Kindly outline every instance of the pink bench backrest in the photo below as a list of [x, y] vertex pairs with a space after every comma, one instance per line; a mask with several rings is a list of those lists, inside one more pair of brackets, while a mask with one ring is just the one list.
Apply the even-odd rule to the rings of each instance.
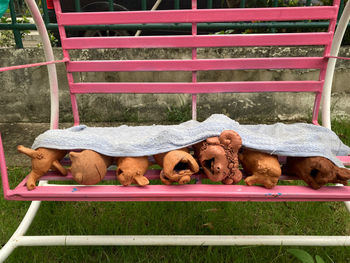
[[[54, 0], [64, 56], [69, 60], [66, 64], [75, 124], [79, 124], [79, 119], [76, 94], [89, 93], [183, 93], [192, 94], [192, 100], [193, 118], [196, 119], [196, 94], [205, 93], [232, 92], [311, 92], [315, 94], [315, 103], [313, 109], [313, 122], [317, 125], [317, 120], [327, 64], [338, 13], [339, 0], [335, 0], [332, 6], [286, 7], [271, 8], [219, 9], [197, 9], [197, 1], [192, 0], [192, 9], [188, 10], [133, 11], [125, 12], [62, 13], [59, 0]], [[216, 35], [197, 35], [197, 23], [260, 21], [302, 21], [304, 20], [324, 20], [330, 22], [327, 32], [238, 34]], [[73, 37], [67, 38], [64, 26], [73, 25], [133, 24], [145, 24], [148, 23], [192, 23], [192, 34], [188, 35], [124, 37]], [[74, 49], [96, 49], [99, 48], [192, 48], [192, 59], [109, 60], [91, 61], [71, 61], [68, 51]], [[213, 47], [251, 47], [253, 46], [320, 46], [324, 47], [323, 55], [316, 57], [221, 58], [211, 59], [197, 59], [197, 49]], [[224, 82], [210, 81], [206, 82], [198, 81], [197, 72], [201, 71], [222, 70], [238, 70], [241, 69], [314, 69], [319, 70], [318, 80], [265, 81], [234, 81]], [[146, 71], [187, 71], [192, 73], [192, 82], [74, 82], [72, 72], [111, 72], [113, 71], [135, 72]]]

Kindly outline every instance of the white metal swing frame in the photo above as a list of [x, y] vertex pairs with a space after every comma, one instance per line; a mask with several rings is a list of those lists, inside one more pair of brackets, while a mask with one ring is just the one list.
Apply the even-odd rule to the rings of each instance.
[[[0, 251], [0, 262], [5, 261], [15, 248], [21, 246], [131, 246], [143, 246], [147, 245], [158, 246], [223, 246], [246, 245], [284, 245], [292, 246], [296, 245], [305, 246], [350, 246], [350, 236], [315, 236], [287, 235], [274, 236], [266, 235], [251, 235], [245, 236], [241, 235], [221, 236], [206, 235], [194, 236], [190, 235], [170, 236], [141, 236], [137, 235], [129, 236], [108, 235], [84, 236], [72, 236], [68, 235], [60, 236], [27, 236], [25, 235], [33, 220], [40, 206], [41, 201], [33, 201], [19, 226], [15, 232], [6, 244]], [[37, 26], [39, 32], [42, 39], [46, 61], [53, 64], [47, 65], [48, 69], [51, 95], [51, 119], [50, 128], [54, 129], [58, 127], [58, 89], [56, 69], [53, 53], [46, 29], [39, 10], [34, 0], [25, 0]], [[342, 39], [350, 19], [350, 1], [348, 1], [338, 25], [334, 36], [324, 85], [322, 111], [322, 122], [325, 127], [331, 128], [330, 115], [330, 109], [331, 89], [336, 60], [338, 54]], [[350, 212], [350, 202], [344, 202], [349, 212]], [[44, 185], [48, 183], [41, 180], [40, 185]]]

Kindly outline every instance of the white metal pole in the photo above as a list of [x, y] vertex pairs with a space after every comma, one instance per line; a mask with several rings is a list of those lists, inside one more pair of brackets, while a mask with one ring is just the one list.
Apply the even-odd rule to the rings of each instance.
[[349, 213], [350, 213], [350, 202], [349, 201], [345, 201], [347, 202], [344, 202], [346, 208]]
[[[31, 13], [38, 30], [43, 46], [44, 53], [45, 55], [46, 61], [55, 61], [52, 47], [49, 38], [45, 25], [40, 12], [36, 4], [35, 0], [25, 0], [26, 3]], [[56, 69], [56, 64], [51, 64], [47, 65], [48, 71], [50, 89], [51, 103], [50, 129], [58, 129], [59, 111], [59, 106], [58, 85]]]
[[[22, 221], [15, 232], [6, 244], [4, 245], [0, 251], [0, 262], [3, 262], [11, 254], [14, 249], [18, 246], [17, 239], [24, 235], [30, 226], [40, 206], [41, 201], [33, 201], [28, 209], [28, 210]], [[25, 0], [26, 3], [31, 13], [38, 30], [39, 34], [41, 38], [44, 50], [46, 61], [54, 61], [54, 57], [52, 48], [45, 25], [35, 0]], [[51, 98], [51, 108], [50, 125], [50, 129], [58, 129], [59, 108], [58, 85], [57, 77], [56, 68], [55, 64], [51, 64], [47, 65], [49, 77], [49, 81]], [[46, 183], [46, 181], [43, 181], [38, 184], [40, 185]]]
[[0, 262], [4, 262], [6, 259], [18, 245], [18, 244], [17, 240], [23, 236], [26, 232], [30, 226], [40, 206], [41, 202], [42, 201], [33, 201], [30, 206], [26, 214], [17, 229], [5, 245], [1, 248], [0, 253]]
[[[25, 235], [31, 224], [36, 215], [37, 212], [40, 207], [41, 203], [41, 201], [32, 201], [31, 204], [28, 209], [26, 215], [25, 215], [17, 229], [5, 245], [1, 248], [0, 253], [0, 263], [1, 263], [6, 260], [6, 259], [13, 251], [18, 245], [19, 247], [17, 240]], [[40, 186], [46, 183], [46, 181], [40, 181], [39, 184]]]
[[231, 246], [254, 245], [265, 245], [278, 246], [282, 245], [289, 246], [350, 246], [350, 237], [346, 236], [305, 236], [293, 235], [289, 236], [251, 235], [246, 236], [240, 235], [221, 236], [215, 235], [183, 235], [173, 236], [159, 235], [141, 236], [137, 235], [133, 236], [102, 236], [26, 236], [20, 237], [17, 241], [19, 246], [90, 246], [94, 245], [103, 246]]
[[[323, 102], [322, 105], [322, 125], [327, 128], [331, 129], [330, 107], [331, 105], [331, 91], [336, 61], [336, 58], [329, 58], [329, 61], [327, 67], [324, 86], [322, 97]], [[348, 25], [350, 17], [350, 1], [348, 1], [345, 7], [342, 15], [337, 26], [334, 36], [330, 53], [330, 56], [337, 56], [340, 48], [343, 37]]]

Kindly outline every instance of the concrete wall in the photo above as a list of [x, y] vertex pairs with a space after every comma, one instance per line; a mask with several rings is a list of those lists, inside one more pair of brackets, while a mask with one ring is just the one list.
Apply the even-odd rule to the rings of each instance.
[[[30, 145], [36, 135], [48, 128], [50, 112], [47, 71], [45, 67], [32, 68], [1, 73], [0, 128], [5, 139], [9, 141], [10, 151], [14, 151], [15, 142]], [[127, 122], [158, 123], [179, 122], [190, 118], [191, 100], [191, 95], [116, 94], [114, 95], [82, 95], [78, 97], [81, 119], [83, 123], [92, 122], [123, 123]], [[253, 122], [300, 121], [310, 120], [314, 96], [306, 93], [280, 94], [263, 93], [261, 94], [211, 94], [198, 96], [198, 119], [202, 120], [214, 113], [224, 113], [230, 117], [241, 122]], [[212, 80], [217, 81], [262, 80], [318, 80], [318, 71], [294, 70], [244, 70], [240, 71], [198, 72], [198, 81]], [[155, 50], [151, 49], [139, 50], [108, 50], [78, 51], [71, 52], [72, 57], [80, 59], [142, 59], [191, 58], [191, 49]], [[199, 49], [198, 58], [233, 57], [246, 56], [250, 57], [283, 56], [292, 54], [293, 56], [320, 55], [321, 50], [316, 48], [294, 48], [271, 48]], [[191, 73], [172, 72], [154, 73], [147, 72], [131, 73], [101, 73], [77, 74], [73, 77], [77, 80], [105, 81], [191, 81]], [[334, 82], [332, 105], [332, 115], [350, 119], [350, 90], [349, 86], [350, 66], [349, 61], [338, 61]], [[44, 57], [41, 48], [33, 48], [17, 50], [4, 48], [0, 50], [0, 67], [43, 61]], [[60, 121], [63, 126], [70, 126], [73, 120], [64, 64], [57, 65], [60, 90]], [[350, 56], [350, 48], [346, 47], [341, 50], [341, 56]], [[58, 48], [54, 50], [57, 60], [62, 58], [62, 50]]]
[[[78, 100], [83, 122], [93, 122], [97, 121], [116, 122], [136, 121], [145, 122], [176, 121], [184, 114], [189, 117], [191, 95], [182, 95], [119, 94], [115, 95], [79, 95]], [[222, 112], [240, 121], [270, 121], [310, 119], [312, 101], [314, 96], [306, 94], [268, 94], [220, 94], [198, 95], [198, 101], [199, 119], [205, 119], [210, 113]], [[10, 123], [17, 122], [34, 123], [49, 122], [49, 97], [46, 67], [38, 67], [29, 69], [19, 70], [1, 73], [2, 82], [0, 110], [0, 123]], [[309, 80], [316, 80], [319, 72], [300, 70], [259, 70], [244, 70], [242, 71], [229, 71], [199, 72], [198, 77], [199, 81], [280, 80], [300, 79]], [[76, 80], [108, 81], [191, 81], [191, 74], [178, 72], [151, 73], [147, 72], [131, 73], [90, 73], [75, 75]], [[156, 58], [189, 58], [191, 53], [189, 49], [156, 51], [151, 49], [138, 51], [125, 50], [96, 50], [89, 52], [84, 51], [72, 53], [72, 56], [83, 59], [94, 58], [133, 58], [137, 59]], [[207, 58], [222, 57], [236, 57], [248, 54], [255, 57], [268, 56], [282, 56], [288, 53], [292, 53], [296, 56], [301, 55], [317, 55], [320, 50], [316, 49], [294, 49], [286, 48], [238, 49], [211, 49], [199, 51], [199, 57]], [[350, 68], [350, 63], [342, 61], [338, 65], [334, 82], [333, 97], [333, 114], [346, 117], [350, 116], [350, 103], [346, 103], [350, 95], [350, 89], [348, 83]], [[43, 55], [41, 49], [37, 48], [19, 50], [7, 49], [0, 49], [0, 66], [29, 63], [43, 60]], [[57, 66], [59, 74], [61, 122], [72, 122], [71, 108], [64, 65]], [[54, 49], [57, 59], [61, 58], [61, 49]], [[341, 51], [344, 56], [349, 53], [349, 47]]]

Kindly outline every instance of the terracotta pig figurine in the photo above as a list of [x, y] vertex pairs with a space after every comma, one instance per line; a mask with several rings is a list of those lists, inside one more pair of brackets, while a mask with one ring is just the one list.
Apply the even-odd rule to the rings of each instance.
[[112, 157], [106, 156], [91, 150], [84, 150], [80, 152], [70, 152], [69, 154], [72, 164], [70, 170], [72, 174], [74, 180], [80, 184], [87, 185], [91, 185], [96, 184], [102, 180], [105, 176], [107, 172], [107, 168], [112, 164]]
[[127, 186], [131, 184], [137, 184], [141, 186], [144, 186], [149, 184], [149, 180], [144, 176], [149, 166], [148, 156], [144, 156], [142, 157], [120, 157], [116, 158], [117, 166], [116, 174], [117, 178], [122, 185]]
[[154, 156], [155, 162], [163, 168], [160, 174], [160, 178], [163, 183], [168, 185], [174, 183], [184, 184], [189, 183], [191, 179], [191, 175], [199, 171], [199, 166], [196, 160], [192, 156], [187, 148], [182, 148], [182, 149], [170, 151], [171, 152], [161, 153]]
[[35, 150], [22, 146], [24, 145], [20, 145], [16, 147], [18, 151], [25, 154], [31, 158], [32, 168], [31, 172], [29, 173], [27, 181], [26, 186], [28, 190], [32, 190], [36, 188], [36, 181], [47, 172], [51, 169], [59, 171], [62, 175], [67, 175], [67, 170], [58, 162], [66, 156], [66, 151], [62, 150], [53, 149], [45, 148], [39, 148]]
[[241, 163], [244, 171], [249, 175], [245, 180], [246, 184], [250, 186], [254, 184], [261, 184], [270, 189], [277, 185], [279, 178], [281, 175], [281, 168], [277, 156], [245, 148], [240, 150], [239, 156], [239, 160]]
[[201, 142], [193, 146], [195, 151], [195, 154], [199, 161], [202, 167], [204, 172], [208, 177], [211, 180], [215, 182], [221, 182], [225, 184], [233, 184], [239, 182], [242, 178], [242, 174], [239, 169], [238, 154], [239, 149], [241, 148], [242, 142], [241, 138], [238, 133], [232, 130], [226, 130], [221, 133], [219, 137], [213, 137], [206, 139], [206, 141]]
[[283, 173], [290, 176], [296, 176], [300, 178], [306, 182], [311, 188], [315, 189], [319, 189], [324, 185], [328, 183], [339, 183], [347, 186], [347, 182], [350, 178], [350, 171], [349, 169], [337, 167], [333, 162], [326, 158], [322, 157], [288, 157], [286, 164], [282, 168]]

